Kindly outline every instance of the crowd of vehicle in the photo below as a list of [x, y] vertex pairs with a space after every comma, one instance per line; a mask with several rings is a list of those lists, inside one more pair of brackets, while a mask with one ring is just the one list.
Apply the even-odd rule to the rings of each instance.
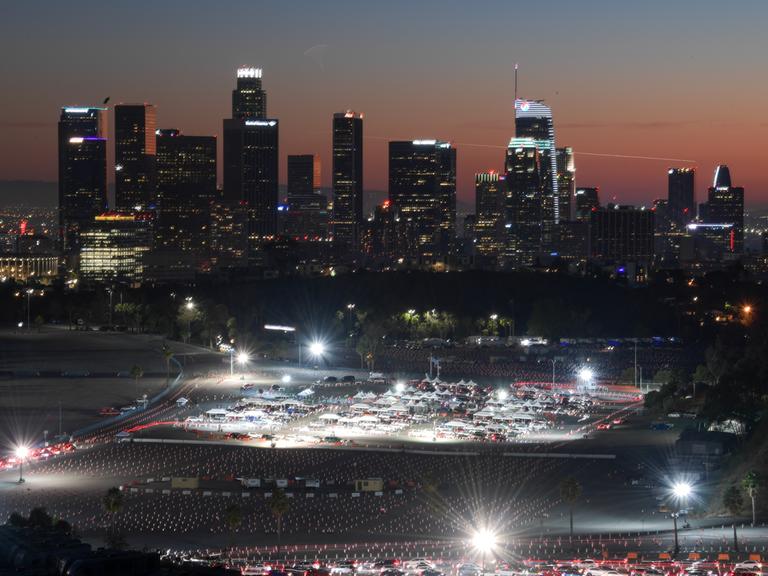
[[[310, 444], [321, 442], [339, 443], [381, 437], [435, 441], [481, 441], [506, 442], [569, 425], [583, 424], [599, 413], [616, 408], [616, 397], [606, 401], [603, 388], [588, 386], [511, 385], [501, 388], [481, 385], [473, 381], [446, 382], [437, 378], [397, 382], [388, 385], [365, 383], [354, 395], [329, 397], [322, 389], [307, 388], [293, 394], [278, 386], [255, 390], [252, 384], [244, 383], [241, 388], [242, 397], [228, 405], [219, 405], [187, 418], [178, 425], [187, 430], [221, 433], [240, 440], [273, 440], [277, 446]], [[636, 394], [618, 394], [618, 403], [626, 406], [637, 400]], [[612, 424], [600, 422], [600, 429], [608, 429]]]
[[611, 560], [575, 559], [562, 561], [552, 560], [519, 560], [515, 561], [466, 559], [462, 560], [420, 557], [405, 559], [393, 558], [366, 560], [354, 559], [326, 562], [320, 560], [299, 562], [283, 561], [267, 561], [260, 563], [249, 563], [242, 559], [230, 559], [218, 554], [193, 558], [187, 555], [174, 555], [168, 554], [167, 558], [179, 563], [196, 563], [233, 568], [248, 576], [761, 576], [765, 574], [762, 563], [757, 560], [745, 560], [740, 562], [722, 561], [675, 561], [668, 559], [645, 561], [615, 559]]

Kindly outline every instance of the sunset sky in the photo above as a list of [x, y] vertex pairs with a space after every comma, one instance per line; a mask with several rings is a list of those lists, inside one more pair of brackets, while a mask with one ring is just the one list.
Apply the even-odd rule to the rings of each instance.
[[[159, 127], [176, 127], [188, 134], [222, 134], [222, 119], [228, 117], [236, 67], [246, 64], [263, 68], [269, 115], [281, 119], [281, 181], [285, 182], [285, 155], [316, 152], [322, 157], [324, 185], [330, 185], [331, 114], [349, 108], [365, 113], [365, 189], [387, 190], [387, 140], [435, 137], [452, 141], [458, 149], [459, 199], [472, 202], [474, 172], [503, 167], [504, 148], [513, 132], [513, 65], [520, 62], [520, 96], [545, 99], [554, 111], [557, 146], [571, 145], [576, 151], [577, 185], [600, 185], [603, 200], [645, 204], [666, 195], [666, 169], [691, 163], [663, 159], [691, 160], [699, 169], [697, 193], [701, 200], [717, 163], [729, 164], [735, 184], [745, 186], [748, 204], [768, 202], [768, 38], [768, 1], [645, 1], [390, 0], [378, 2], [329, 0], [171, 1], [24, 1], [3, 3], [0, 20], [0, 180], [56, 180], [56, 121], [62, 105], [98, 105], [109, 95], [110, 103], [147, 101], [157, 105]], [[663, 158], [659, 160], [614, 158], [602, 154]]]

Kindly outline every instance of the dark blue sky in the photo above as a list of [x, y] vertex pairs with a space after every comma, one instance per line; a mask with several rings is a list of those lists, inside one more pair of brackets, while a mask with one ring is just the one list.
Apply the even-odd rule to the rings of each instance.
[[281, 153], [320, 153], [324, 163], [324, 180], [329, 181], [330, 118], [333, 112], [353, 107], [366, 115], [366, 188], [386, 190], [386, 140], [436, 137], [453, 141], [458, 147], [460, 196], [470, 200], [474, 171], [502, 168], [503, 149], [512, 133], [512, 66], [520, 62], [521, 96], [546, 99], [554, 110], [558, 145], [572, 145], [577, 153], [577, 184], [601, 186], [604, 198], [630, 202], [648, 201], [665, 194], [666, 167], [679, 162], [590, 156], [578, 152], [695, 160], [700, 172], [698, 188], [702, 196], [717, 162], [729, 163], [736, 183], [746, 186], [748, 201], [768, 200], [768, 177], [763, 167], [768, 149], [768, 79], [766, 71], [768, 3], [759, 1], [713, 2], [535, 1], [290, 1], [68, 1], [5, 2], [0, 12], [0, 179], [56, 179], [55, 124], [61, 104], [97, 104], [110, 95], [111, 103], [145, 101], [157, 104], [159, 124], [193, 134], [221, 134], [221, 119], [228, 115], [235, 67], [245, 64], [263, 67], [270, 115], [281, 118]]

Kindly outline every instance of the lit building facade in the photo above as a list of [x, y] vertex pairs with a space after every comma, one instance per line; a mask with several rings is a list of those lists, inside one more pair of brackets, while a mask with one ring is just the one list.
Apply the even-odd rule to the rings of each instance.
[[505, 233], [504, 222], [506, 191], [506, 178], [495, 171], [476, 173], [475, 178], [475, 196], [476, 204], [474, 230], [474, 244], [476, 255], [494, 260], [499, 257], [504, 247]]
[[743, 251], [744, 225], [744, 189], [740, 187], [734, 187], [731, 183], [731, 176], [727, 166], [721, 165], [716, 168], [713, 186], [708, 189], [708, 199], [705, 206], [703, 221], [708, 224], [732, 224], [730, 242], [730, 252], [740, 255]]
[[130, 284], [140, 283], [145, 277], [144, 259], [151, 249], [152, 223], [153, 214], [146, 212], [132, 212], [128, 213], [108, 212], [96, 216], [87, 230], [82, 233], [82, 244], [80, 256], [79, 278], [84, 281], [101, 283], [112, 282]]
[[237, 69], [236, 76], [236, 87], [232, 93], [232, 119], [264, 119], [267, 115], [267, 96], [262, 86], [262, 69], [254, 67], [242, 67]]
[[119, 210], [146, 210], [155, 203], [156, 167], [156, 114], [155, 107], [150, 104], [121, 104], [115, 106], [115, 204]]
[[534, 264], [538, 255], [542, 252], [542, 239], [544, 200], [544, 183], [541, 178], [547, 173], [542, 168], [541, 142], [530, 138], [514, 138], [510, 141], [507, 151], [505, 166], [506, 193], [504, 222], [506, 235], [506, 243], [503, 263], [505, 267], [516, 268], [530, 266]]
[[456, 150], [450, 143], [432, 139], [421, 139], [410, 141], [390, 141], [389, 146], [389, 198], [401, 222], [411, 224], [415, 240], [411, 243], [412, 249], [405, 256], [437, 259], [447, 256], [455, 240], [456, 202]]
[[668, 171], [668, 212], [670, 224], [678, 229], [682, 229], [696, 217], [695, 184], [695, 168], [670, 168]]
[[331, 227], [335, 243], [354, 249], [359, 246], [359, 236], [364, 222], [363, 213], [363, 115], [351, 110], [341, 113], [335, 113], [333, 117], [332, 132], [332, 175], [333, 209]]
[[217, 139], [213, 136], [187, 136], [174, 129], [157, 130], [156, 138], [157, 158], [157, 200], [158, 214], [155, 226], [154, 250], [159, 251], [176, 251], [194, 254], [195, 267], [199, 269], [210, 256], [211, 242], [211, 221], [212, 205], [217, 199]]
[[591, 216], [591, 212], [600, 207], [599, 187], [579, 187], [575, 189], [574, 202], [574, 215], [577, 220], [589, 221]]
[[557, 175], [559, 222], [573, 220], [573, 205], [575, 193], [575, 161], [573, 149], [570, 146], [556, 149], [557, 157]]
[[12, 280], [19, 283], [33, 282], [47, 284], [53, 281], [58, 276], [59, 258], [54, 255], [16, 254], [0, 254], [0, 281]]
[[539, 101], [517, 99], [515, 103], [515, 121], [516, 125], [515, 134], [517, 139], [531, 139], [537, 142], [540, 157], [539, 166], [542, 191], [541, 201], [542, 205], [541, 214], [542, 244], [545, 249], [549, 249], [554, 241], [555, 228], [560, 219], [560, 199], [558, 183], [557, 154], [555, 144], [555, 132], [551, 108]]

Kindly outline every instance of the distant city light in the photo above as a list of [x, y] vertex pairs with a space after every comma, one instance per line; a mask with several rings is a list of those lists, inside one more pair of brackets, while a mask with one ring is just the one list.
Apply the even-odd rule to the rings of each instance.
[[237, 78], [262, 78], [262, 69], [254, 67], [242, 67], [237, 69]]
[[281, 325], [265, 324], [264, 327], [265, 330], [275, 331], [290, 332], [296, 332], [296, 327]]

